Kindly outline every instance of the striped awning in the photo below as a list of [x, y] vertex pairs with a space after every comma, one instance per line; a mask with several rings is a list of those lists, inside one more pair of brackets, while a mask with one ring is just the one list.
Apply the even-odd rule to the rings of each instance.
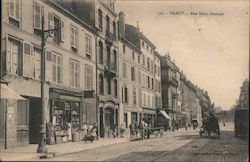
[[160, 110], [160, 111], [163, 115], [165, 117], [170, 120], [171, 119], [169, 115], [164, 111]]

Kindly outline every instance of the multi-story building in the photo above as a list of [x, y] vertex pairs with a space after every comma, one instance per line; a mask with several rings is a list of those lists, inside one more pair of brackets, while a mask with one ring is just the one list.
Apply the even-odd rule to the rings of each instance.
[[91, 98], [85, 99], [85, 92], [93, 96], [93, 92], [95, 92], [96, 71], [95, 64], [96, 60], [95, 43], [95, 38], [96, 28], [90, 25], [82, 18], [62, 3], [50, 0], [46, 1], [35, 0], [31, 1], [23, 1], [19, 0], [11, 1], [1, 1], [2, 7], [2, 32], [1, 37], [2, 77], [5, 81], [9, 82], [8, 87], [9, 87], [28, 101], [27, 107], [22, 105], [14, 111], [13, 119], [16, 119], [17, 130], [12, 132], [11, 141], [7, 141], [9, 137], [5, 137], [7, 142], [13, 142], [13, 146], [39, 142], [39, 128], [42, 121], [41, 116], [41, 100], [40, 83], [41, 75], [40, 70], [41, 66], [41, 38], [42, 20], [44, 17], [44, 29], [61, 29], [56, 32], [51, 33], [46, 42], [45, 55], [45, 96], [45, 120], [53, 125], [55, 130], [63, 134], [67, 129], [67, 123], [71, 123], [73, 130], [79, 130], [84, 122], [89, 123], [93, 123], [97, 121], [96, 117], [95, 98]]
[[[142, 108], [140, 113], [138, 114], [137, 115], [137, 119], [141, 119], [142, 117], [152, 125], [154, 125], [156, 120], [155, 94], [155, 62], [157, 60], [154, 53], [155, 48], [156, 48], [150, 40], [144, 35], [140, 32], [138, 27], [136, 27], [124, 23], [125, 25], [125, 38], [137, 48], [139, 49], [141, 54], [139, 54], [135, 60], [137, 60], [137, 66], [138, 68], [134, 71], [132, 66], [132, 69], [130, 66], [133, 65], [132, 62], [129, 65], [125, 64], [121, 65], [125, 67], [127, 66], [127, 69], [131, 68], [131, 72], [136, 74], [135, 75], [137, 80], [141, 87], [138, 92], [137, 91], [138, 95], [139, 106]], [[122, 53], [126, 53], [126, 44], [122, 45], [121, 49]], [[158, 71], [158, 79], [157, 79], [159, 82], [159, 77], [160, 75]], [[136, 57], [135, 51], [134, 53], [134, 57]], [[159, 68], [159, 63], [158, 61], [158, 65], [156, 64]], [[130, 91], [134, 93], [135, 94], [132, 89]], [[124, 114], [125, 119], [126, 118], [126, 114]], [[132, 59], [133, 61], [133, 53], [132, 55]], [[135, 114], [133, 118], [135, 118]], [[129, 52], [129, 47], [128, 50]]]
[[169, 55], [164, 55], [166, 56], [161, 56], [161, 74], [162, 94], [162, 106], [164, 110], [168, 113], [171, 119], [170, 118], [169, 124], [170, 126], [174, 126], [176, 124], [177, 116], [176, 118], [177, 110], [177, 103], [178, 95], [177, 91], [179, 86], [179, 84], [177, 80], [177, 74], [176, 76], [177, 67]]
[[242, 85], [240, 89], [241, 89], [239, 98], [239, 102], [237, 106], [238, 109], [249, 109], [249, 82], [246, 78]]
[[111, 133], [115, 126], [119, 126], [119, 104], [120, 102], [118, 94], [119, 94], [118, 71], [118, 61], [119, 57], [118, 52], [118, 27], [117, 23], [118, 19], [118, 15], [115, 10], [115, 4], [114, 0], [100, 1], [102, 0], [92, 0], [94, 1], [85, 0], [81, 1], [77, 0], [70, 1], [64, 0], [60, 0], [68, 6], [82, 18], [87, 20], [90, 24], [98, 29], [97, 40], [96, 38], [97, 61], [97, 85], [98, 89], [97, 94], [99, 99], [99, 103], [98, 108], [99, 115], [100, 137], [111, 137]]
[[143, 111], [142, 112], [142, 107], [141, 98], [139, 98], [139, 94], [141, 94], [142, 87], [141, 84], [141, 75], [140, 77], [139, 73], [141, 70], [141, 64], [140, 66], [141, 58], [141, 50], [127, 39], [125, 33], [125, 15], [123, 12], [119, 13], [119, 72], [120, 76], [119, 79], [121, 91], [120, 95], [121, 101], [120, 105], [121, 109], [121, 114], [123, 114], [123, 116], [121, 116], [121, 120], [123, 124], [124, 128], [128, 128], [131, 123], [138, 124], [139, 120], [139, 118], [141, 115]]

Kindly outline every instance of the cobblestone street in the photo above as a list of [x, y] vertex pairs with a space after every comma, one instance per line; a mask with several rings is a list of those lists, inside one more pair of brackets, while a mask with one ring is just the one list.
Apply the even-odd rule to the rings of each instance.
[[173, 132], [166, 132], [163, 137], [153, 138], [148, 140], [131, 142], [102, 147], [97, 148], [75, 153], [53, 158], [46, 160], [57, 161], [124, 161], [219, 161], [236, 161], [234, 162], [243, 161], [248, 161], [249, 157], [248, 152], [248, 147], [249, 143], [248, 139], [242, 139], [234, 137], [233, 128], [233, 124], [227, 124], [225, 127], [221, 126], [222, 135], [220, 139], [214, 134], [209, 138], [206, 136], [200, 137], [197, 129], [195, 130], [188, 129], [188, 130], [181, 129], [181, 130]]

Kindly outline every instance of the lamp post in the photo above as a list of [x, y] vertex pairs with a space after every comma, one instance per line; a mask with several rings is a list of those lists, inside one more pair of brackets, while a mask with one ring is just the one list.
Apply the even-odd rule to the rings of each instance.
[[37, 153], [47, 153], [46, 142], [45, 143], [46, 137], [45, 135], [46, 133], [45, 109], [45, 95], [44, 91], [45, 75], [45, 43], [48, 38], [52, 36], [51, 35], [53, 32], [59, 30], [57, 29], [44, 30], [44, 18], [42, 15], [42, 29], [40, 30], [41, 36], [41, 68], [40, 73], [41, 71], [40, 77], [41, 75], [41, 105], [42, 115], [41, 113], [42, 122], [40, 126], [40, 142], [38, 146]]

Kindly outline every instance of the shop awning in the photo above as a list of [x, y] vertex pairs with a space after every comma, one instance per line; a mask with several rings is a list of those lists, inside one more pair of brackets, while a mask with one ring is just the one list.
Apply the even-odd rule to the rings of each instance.
[[164, 111], [160, 110], [160, 111], [163, 115], [165, 117], [170, 120], [171, 119], [169, 115]]
[[10, 99], [23, 100], [27, 100], [21, 96], [14, 91], [10, 89], [7, 85], [3, 84], [1, 84], [1, 87], [0, 94], [1, 92], [0, 97], [2, 99]]

